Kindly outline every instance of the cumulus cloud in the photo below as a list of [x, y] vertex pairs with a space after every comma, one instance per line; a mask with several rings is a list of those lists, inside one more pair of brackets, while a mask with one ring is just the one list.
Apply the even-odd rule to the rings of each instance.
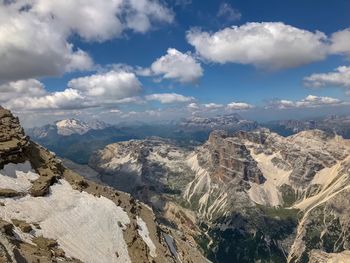
[[0, 85], [0, 103], [7, 108], [17, 111], [24, 111], [47, 110], [51, 109], [53, 110], [76, 109], [89, 107], [93, 105], [92, 101], [87, 99], [86, 97], [77, 90], [73, 89], [66, 89], [62, 91], [52, 92], [48, 92], [45, 88], [44, 84], [35, 79], [23, 80], [15, 81]]
[[173, 12], [156, 0], [129, 0], [125, 1], [127, 6], [126, 11], [126, 21], [127, 21], [126, 25], [131, 29], [137, 32], [143, 33], [151, 29], [151, 22], [158, 22], [171, 23], [174, 18]]
[[173, 48], [169, 48], [167, 51], [167, 54], [159, 58], [148, 68], [139, 70], [138, 74], [145, 76], [161, 76], [165, 79], [173, 79], [182, 83], [193, 83], [197, 82], [199, 78], [203, 75], [203, 70], [199, 62], [189, 53], [183, 53]]
[[14, 98], [24, 97], [27, 96], [31, 97], [40, 96], [44, 95], [46, 92], [44, 88], [44, 85], [39, 81], [35, 79], [30, 79], [26, 80], [23, 80], [15, 81], [0, 85], [0, 102], [5, 102], [10, 100]]
[[[155, 21], [169, 23], [173, 21], [173, 12], [156, 0], [108, 0], [102, 1], [86, 0], [64, 1], [28, 0], [14, 0], [0, 3], [0, 81], [7, 81], [46, 76], [57, 76], [69, 71], [90, 69], [93, 65], [93, 61], [89, 55], [69, 42], [69, 38], [73, 35], [81, 36], [84, 40], [102, 42], [120, 36], [125, 30], [129, 29], [139, 32], [150, 30]], [[140, 21], [142, 27], [138, 24], [134, 20]]]
[[239, 10], [236, 9], [231, 6], [230, 4], [226, 3], [221, 3], [219, 7], [219, 9], [217, 15], [219, 17], [225, 18], [228, 22], [231, 22], [236, 21], [241, 19], [242, 15]]
[[64, 91], [48, 92], [40, 81], [33, 79], [15, 81], [4, 84], [0, 86], [0, 102], [9, 108], [15, 110], [27, 111], [49, 109], [75, 109], [91, 107], [100, 107], [118, 104], [133, 103], [143, 103], [143, 99], [138, 96], [142, 90], [141, 84], [134, 73], [121, 70], [111, 70], [111, 71], [73, 79], [68, 82], [68, 86]]
[[53, 93], [42, 96], [33, 97], [29, 96], [17, 98], [12, 99], [4, 104], [5, 107], [16, 110], [34, 110], [57, 109], [73, 109], [85, 107], [88, 107], [88, 105], [83, 106], [84, 102], [83, 100], [84, 98], [77, 90], [71, 89], [67, 89], [59, 92], [53, 92]]
[[214, 110], [222, 108], [224, 106], [223, 104], [211, 103], [206, 103], [208, 104], [203, 104], [204, 108], [211, 110]]
[[338, 106], [346, 104], [346, 102], [340, 100], [335, 98], [329, 97], [325, 97], [310, 95], [309, 95], [303, 99], [297, 101], [285, 100], [276, 100], [270, 103], [269, 107], [274, 108], [282, 109], [297, 108], [316, 108], [326, 106]]
[[205, 103], [201, 104], [193, 102], [187, 105], [188, 110], [193, 112], [197, 112], [197, 111], [202, 113], [205, 112], [211, 112], [224, 111], [228, 112], [242, 110], [246, 110], [254, 108], [254, 106], [250, 104], [243, 102], [232, 102], [226, 105], [218, 103], [210, 102], [212, 103]]
[[272, 69], [276, 69], [296, 67], [305, 64], [324, 59], [328, 52], [327, 39], [326, 35], [319, 31], [313, 32], [301, 29], [279, 22], [264, 22], [260, 23], [247, 23], [241, 26], [234, 26], [223, 29], [214, 33], [204, 32], [198, 29], [192, 29], [187, 32], [187, 39], [190, 44], [194, 46], [197, 52], [203, 59], [217, 63], [230, 63], [251, 64], [257, 67], [262, 67]]
[[344, 54], [350, 56], [350, 28], [347, 28], [347, 29], [336, 32], [332, 34], [331, 39], [331, 43], [330, 50], [332, 53], [339, 54]]
[[304, 79], [304, 84], [309, 87], [316, 87], [316, 88], [328, 86], [337, 86], [341, 87], [350, 88], [350, 67], [346, 66], [341, 66], [337, 68], [333, 71], [334, 72], [313, 74], [305, 78]]
[[2, 4], [0, 8], [0, 80], [14, 80], [42, 76], [60, 75], [66, 71], [81, 70], [89, 69], [92, 65], [92, 61], [88, 54], [80, 50], [74, 50], [74, 47], [66, 41], [66, 35], [64, 29], [58, 24], [50, 18], [41, 18], [31, 12], [20, 11], [13, 7]]
[[232, 102], [228, 104], [227, 105], [227, 109], [232, 110], [247, 110], [253, 108], [254, 108], [254, 106], [250, 104], [243, 102]]
[[174, 93], [164, 93], [160, 94], [156, 94], [146, 95], [145, 98], [148, 101], [158, 101], [163, 104], [179, 103], [183, 103], [193, 101], [194, 99], [193, 97], [189, 97]]
[[193, 103], [188, 104], [187, 107], [189, 110], [198, 110], [200, 107], [198, 104], [193, 102]]
[[108, 72], [96, 74], [84, 77], [77, 78], [72, 80], [68, 82], [68, 87], [72, 89], [79, 90], [83, 94], [88, 97], [90, 97], [96, 101], [107, 103], [112, 103], [124, 99], [137, 96], [141, 91], [141, 84], [134, 73], [126, 71], [120, 70], [112, 70]]

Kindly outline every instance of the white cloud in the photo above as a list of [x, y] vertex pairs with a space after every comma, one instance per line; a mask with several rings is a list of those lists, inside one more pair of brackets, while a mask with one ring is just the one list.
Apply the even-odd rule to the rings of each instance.
[[203, 104], [203, 105], [206, 109], [213, 110], [219, 109], [223, 107], [223, 104], [211, 103], [206, 103], [208, 104]]
[[271, 102], [269, 107], [281, 109], [298, 108], [316, 108], [326, 106], [338, 106], [347, 104], [347, 102], [342, 101], [338, 99], [330, 97], [325, 97], [310, 95], [309, 95], [303, 99], [297, 101], [285, 100], [278, 100]]
[[125, 1], [127, 6], [126, 14], [127, 27], [134, 30], [134, 31], [143, 33], [151, 29], [151, 24], [153, 21], [158, 22], [172, 23], [174, 16], [173, 12], [168, 9], [164, 5], [160, 4], [158, 0], [129, 0]]
[[74, 51], [73, 46], [66, 41], [66, 36], [64, 30], [53, 20], [49, 18], [42, 18], [37, 16], [31, 12], [19, 12], [16, 8], [1, 4], [0, 9], [0, 80], [11, 80], [24, 79], [32, 77], [58, 75], [62, 74], [66, 71], [81, 70], [86, 70], [92, 66], [92, 60], [86, 53], [80, 50]]
[[69, 81], [68, 86], [70, 88], [78, 90], [83, 94], [88, 97], [98, 102], [102, 103], [112, 103], [124, 99], [136, 96], [141, 92], [141, 84], [134, 73], [126, 71], [120, 70], [112, 70], [105, 73], [96, 74], [89, 76], [77, 78]]
[[116, 100], [115, 103], [118, 104], [144, 104], [145, 102], [143, 98], [138, 96], [134, 97], [129, 97], [122, 99]]
[[188, 109], [193, 110], [198, 110], [200, 107], [198, 104], [193, 102], [193, 103], [188, 104], [187, 107]]
[[101, 41], [107, 40], [119, 35], [123, 29], [122, 23], [116, 15], [122, 7], [123, 1], [119, 0], [102, 1], [86, 0], [62, 1], [32, 0], [33, 12], [45, 17], [48, 14], [52, 14], [60, 25], [61, 24], [67, 31], [72, 30], [86, 40]]
[[339, 54], [344, 54], [350, 56], [350, 28], [347, 28], [347, 29], [336, 32], [332, 34], [331, 39], [332, 45], [331, 43], [330, 49], [332, 53]]
[[0, 85], [0, 102], [5, 102], [10, 100], [14, 98], [24, 97], [27, 96], [31, 97], [36, 96], [40, 96], [45, 95], [46, 91], [45, 92], [44, 86], [40, 81], [33, 79], [30, 79], [26, 80], [22, 80], [10, 82], [2, 85]]
[[230, 4], [226, 3], [221, 3], [219, 7], [219, 9], [217, 15], [219, 17], [225, 18], [228, 22], [231, 22], [236, 21], [241, 19], [242, 15], [239, 10], [236, 9], [231, 6]]
[[[151, 29], [155, 22], [162, 22], [169, 23], [173, 21], [173, 12], [156, 0], [105, 0], [101, 1], [89, 0], [61, 1], [33, 0], [16, 0], [0, 2], [0, 81], [16, 80], [37, 77], [62, 75], [66, 72], [77, 70], [89, 70], [93, 65], [93, 61], [87, 53], [74, 46], [68, 40], [73, 35], [79, 36], [85, 40], [102, 42], [120, 36], [125, 30], [129, 29], [140, 32], [144, 32]], [[142, 23], [142, 27], [138, 25], [135, 21]]]
[[295, 107], [295, 103], [293, 101], [287, 100], [281, 100], [273, 102], [273, 105], [280, 109], [284, 109], [291, 108]]
[[[58, 92], [53, 92], [53, 93], [42, 96], [33, 97], [29, 96], [17, 98], [15, 98], [5, 103], [4, 106], [7, 108], [13, 109], [18, 111], [23, 110], [27, 111], [28, 110], [35, 110], [58, 109], [71, 109], [82, 108], [84, 103], [83, 101], [84, 97], [76, 90], [72, 89], [68, 89]], [[87, 107], [88, 105], [84, 106]]]
[[229, 112], [233, 110], [246, 110], [254, 108], [254, 106], [250, 104], [243, 102], [232, 102], [226, 105], [218, 103], [210, 102], [212, 103], [205, 103], [201, 104], [195, 103], [194, 102], [187, 105], [187, 109], [191, 111], [208, 112], [216, 112], [220, 110], [221, 111], [225, 111]]
[[247, 110], [253, 108], [254, 108], [254, 106], [244, 102], [232, 102], [228, 104], [227, 103], [227, 108], [230, 110]]
[[121, 70], [112, 70], [112, 71], [74, 79], [68, 82], [68, 88], [63, 91], [52, 92], [48, 92], [42, 83], [34, 79], [23, 80], [6, 83], [0, 86], [0, 103], [11, 109], [18, 111], [27, 111], [50, 109], [56, 110], [61, 109], [75, 109], [91, 107], [97, 107], [129, 103], [144, 103], [143, 99], [137, 96], [142, 90], [141, 84], [134, 73]]
[[112, 109], [108, 112], [111, 113], [120, 114], [123, 112], [121, 110], [117, 109]]
[[194, 46], [198, 54], [206, 60], [218, 63], [230, 63], [251, 64], [257, 67], [262, 67], [270, 69], [275, 69], [295, 67], [305, 64], [324, 59], [328, 52], [328, 47], [326, 43], [327, 38], [326, 35], [318, 31], [314, 33], [309, 31], [300, 29], [280, 22], [263, 22], [261, 23], [247, 23], [241, 26], [232, 26], [216, 32], [215, 33], [203, 32], [198, 29], [193, 29], [187, 32], [187, 39], [190, 44]]
[[336, 68], [334, 72], [325, 73], [313, 74], [305, 78], [304, 79], [304, 84], [309, 87], [315, 87], [317, 88], [327, 86], [338, 86], [348, 88], [350, 88], [350, 67], [345, 66], [341, 66], [341, 67]]
[[73, 89], [65, 89], [64, 91], [48, 92], [45, 88], [44, 84], [35, 79], [28, 79], [26, 80], [20, 80], [7, 83], [0, 86], [0, 102], [6, 107], [12, 110], [19, 111], [27, 111], [46, 110], [50, 109], [54, 110], [69, 109], [76, 109], [89, 107], [93, 104], [85, 96], [78, 91]]
[[59, 23], [66, 28], [75, 32], [87, 41], [103, 41], [111, 39], [118, 36], [126, 29], [131, 29], [135, 31], [143, 33], [151, 29], [153, 22], [158, 22], [171, 23], [174, 18], [173, 12], [157, 0], [106, 0], [102, 1], [88, 0], [62, 1], [31, 0], [32, 10], [41, 15], [45, 15], [52, 14]]
[[161, 94], [156, 94], [146, 95], [145, 98], [148, 101], [158, 101], [163, 104], [180, 103], [189, 102], [194, 100], [194, 98], [192, 97], [187, 97], [179, 94], [173, 93], [163, 93]]
[[296, 102], [296, 106], [299, 107], [316, 107], [326, 105], [336, 105], [340, 103], [341, 102], [339, 99], [328, 97], [321, 97], [312, 95], [308, 95], [305, 99]]
[[199, 62], [194, 59], [190, 53], [183, 53], [173, 48], [169, 48], [167, 51], [167, 54], [159, 58], [153, 63], [149, 69], [143, 69], [139, 71], [139, 74], [146, 76], [154, 75], [157, 76], [161, 75], [164, 79], [173, 79], [183, 83], [192, 83], [197, 82], [199, 78], [203, 75], [203, 70]]

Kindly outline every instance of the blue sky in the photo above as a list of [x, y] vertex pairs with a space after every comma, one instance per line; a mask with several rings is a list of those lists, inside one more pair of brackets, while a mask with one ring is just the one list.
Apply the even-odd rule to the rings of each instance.
[[[169, 0], [165, 1], [145, 0], [105, 0], [98, 3], [90, 0], [77, 2], [73, 4], [48, 3], [43, 0], [17, 1], [1, 3], [0, 10], [4, 22], [0, 26], [0, 56], [5, 57], [4, 70], [0, 71], [0, 103], [14, 110], [29, 126], [65, 117], [98, 118], [114, 122], [137, 119], [148, 120], [177, 118], [199, 114], [224, 114], [236, 111], [251, 118], [262, 119], [286, 118], [298, 112], [297, 117], [319, 114], [344, 113], [348, 108], [350, 84], [350, 0], [290, 1], [237, 1]], [[25, 33], [14, 25], [26, 24]], [[86, 8], [93, 12], [85, 13]]]

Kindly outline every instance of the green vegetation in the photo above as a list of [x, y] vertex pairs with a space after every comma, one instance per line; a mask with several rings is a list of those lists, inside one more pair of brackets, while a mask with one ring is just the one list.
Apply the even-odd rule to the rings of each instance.
[[288, 185], [284, 184], [283, 184], [280, 189], [281, 193], [282, 193], [282, 197], [283, 201], [285, 207], [289, 207], [293, 205], [297, 200], [297, 195], [292, 187]]
[[275, 218], [278, 219], [282, 220], [289, 219], [297, 221], [298, 220], [300, 216], [299, 214], [300, 210], [292, 208], [278, 207], [270, 207], [261, 205], [257, 205], [264, 213], [267, 217]]

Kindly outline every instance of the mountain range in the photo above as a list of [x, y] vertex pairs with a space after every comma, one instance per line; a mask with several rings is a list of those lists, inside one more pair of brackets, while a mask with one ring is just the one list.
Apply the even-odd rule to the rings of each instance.
[[[109, 145], [92, 156], [89, 165], [98, 172], [97, 179], [111, 186], [129, 193], [153, 207], [159, 220], [171, 222], [188, 236], [192, 236], [207, 257], [214, 262], [226, 263], [233, 262], [336, 262], [340, 257], [349, 262], [350, 236], [349, 225], [350, 169], [350, 141], [336, 135], [318, 130], [305, 131], [286, 137], [281, 136], [266, 129], [259, 129], [249, 132], [228, 133], [223, 131], [213, 131], [206, 143], [191, 149], [179, 146], [171, 141], [157, 138], [145, 140], [134, 140]], [[319, 259], [330, 259], [323, 261]]]
[[162, 262], [207, 262], [194, 244], [183, 238], [179, 232], [172, 227], [159, 223], [150, 207], [136, 200], [128, 194], [116, 190], [112, 188], [86, 179], [66, 167], [49, 151], [30, 140], [25, 134], [18, 121], [9, 111], [0, 107], [0, 262], [8, 263], [21, 262]]
[[[209, 118], [195, 117], [171, 124], [122, 126], [107, 125], [101, 129], [92, 129], [79, 135], [80, 127], [75, 134], [56, 134], [39, 138], [46, 143], [67, 144], [71, 142], [94, 145], [93, 150], [82, 146], [81, 151], [85, 154], [84, 161], [78, 164], [63, 152], [59, 153], [65, 165], [88, 180], [125, 192], [153, 209], [155, 218], [167, 227], [176, 229], [178, 235], [211, 261], [216, 263], [248, 262], [350, 262], [349, 200], [350, 194], [350, 141], [346, 139], [348, 132], [348, 118], [335, 116], [314, 120], [298, 121], [292, 120], [271, 122], [262, 124], [245, 120], [236, 114]], [[104, 139], [101, 145], [95, 142]]]
[[95, 151], [101, 149], [111, 143], [136, 139], [145, 139], [155, 136], [174, 140], [178, 145], [185, 146], [195, 146], [204, 143], [208, 138], [210, 133], [215, 130], [224, 130], [229, 132], [242, 131], [250, 131], [260, 127], [265, 127], [278, 134], [284, 136], [292, 135], [302, 131], [317, 129], [336, 134], [346, 138], [350, 138], [350, 120], [349, 116], [339, 116], [335, 115], [303, 120], [283, 120], [260, 123], [242, 118], [239, 114], [235, 114], [212, 117], [193, 117], [182, 120], [155, 124], [156, 123], [144, 123], [140, 122], [135, 124], [122, 123], [115, 125], [108, 124], [104, 122], [96, 120], [85, 122], [74, 119], [66, 119], [57, 121], [53, 124], [49, 124], [39, 127], [26, 129], [26, 133], [35, 141], [51, 150], [59, 156], [63, 158], [67, 158], [79, 164], [87, 164], [90, 157]]
[[332, 115], [324, 117], [312, 119], [302, 120], [287, 120], [273, 121], [262, 124], [266, 127], [282, 135], [289, 135], [297, 133], [301, 131], [317, 129], [336, 134], [343, 136], [345, 138], [350, 138], [350, 116], [345, 116]]
[[58, 121], [53, 124], [49, 124], [41, 127], [27, 129], [26, 132], [33, 140], [46, 147], [60, 156], [81, 164], [87, 164], [90, 157], [93, 152], [104, 147], [109, 144], [115, 142], [133, 139], [143, 139], [155, 136], [172, 139], [181, 145], [197, 145], [204, 142], [208, 137], [211, 131], [223, 127], [230, 131], [247, 130], [251, 130], [257, 128], [257, 122], [245, 120], [236, 114], [209, 118], [200, 118], [196, 117], [177, 122], [154, 124], [141, 123], [135, 124], [125, 124], [111, 125], [100, 121], [84, 122], [74, 119], [67, 119]]

